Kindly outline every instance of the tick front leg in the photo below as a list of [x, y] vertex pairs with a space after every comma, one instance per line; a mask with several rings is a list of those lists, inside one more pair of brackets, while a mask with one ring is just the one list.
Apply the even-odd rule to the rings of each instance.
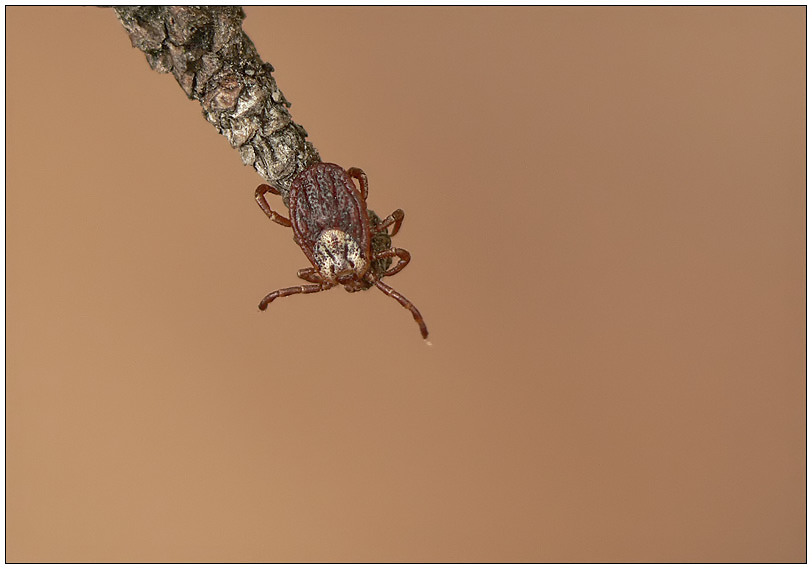
[[424, 339], [428, 337], [428, 331], [422, 316], [416, 307], [408, 299], [398, 292], [381, 281], [377, 279], [373, 281], [374, 285], [378, 288], [385, 294], [395, 299], [402, 306], [411, 312], [420, 329], [421, 334]]
[[279, 214], [271, 209], [264, 195], [267, 191], [280, 196], [280, 192], [274, 188], [266, 184], [260, 184], [255, 191], [255, 198], [260, 207], [267, 216], [273, 221], [286, 227], [291, 227], [291, 223], [289, 219]]
[[367, 176], [364, 171], [359, 168], [355, 167], [351, 167], [347, 172], [349, 176], [358, 180], [359, 181], [361, 194], [364, 200], [366, 200], [368, 195], [368, 180]]
[[398, 257], [398, 261], [396, 265], [385, 272], [382, 276], [391, 276], [401, 271], [410, 261], [410, 253], [404, 249], [397, 248], [393, 248], [377, 253], [373, 256], [374, 261], [383, 258]]
[[376, 227], [371, 229], [371, 233], [373, 234], [379, 233], [389, 226], [395, 224], [391, 234], [392, 237], [398, 232], [405, 216], [403, 209], [397, 209], [390, 215], [379, 223]]
[[306, 294], [319, 292], [331, 288], [333, 285], [329, 283], [321, 283], [319, 284], [303, 285], [284, 288], [270, 293], [263, 298], [259, 304], [259, 309], [264, 311], [269, 303], [276, 299], [296, 294]]

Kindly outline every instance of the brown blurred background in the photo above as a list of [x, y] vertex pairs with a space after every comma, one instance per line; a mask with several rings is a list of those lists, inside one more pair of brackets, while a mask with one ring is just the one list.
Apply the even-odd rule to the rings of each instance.
[[202, 117], [171, 76], [153, 73], [109, 8], [7, 8], [7, 561], [519, 561], [802, 562], [805, 558], [805, 10], [801, 7], [247, 8], [245, 26], [325, 161], [364, 168], [370, 177], [370, 206], [385, 215], [400, 206], [407, 218], [395, 244], [412, 252], [413, 261], [389, 283], [415, 302], [427, 320], [432, 346], [423, 343], [411, 315], [376, 290], [352, 295], [340, 290], [279, 300], [261, 314], [255, 305], [270, 290], [299, 283], [295, 271], [308, 263], [287, 230], [269, 222], [252, 199], [259, 178]]

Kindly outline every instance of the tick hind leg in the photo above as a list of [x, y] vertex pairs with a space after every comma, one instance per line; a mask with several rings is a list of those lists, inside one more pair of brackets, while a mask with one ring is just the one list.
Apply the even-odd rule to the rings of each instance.
[[352, 167], [347, 170], [348, 175], [353, 178], [357, 179], [360, 185], [360, 191], [363, 199], [366, 201], [368, 194], [368, 180], [367, 176], [363, 170], [356, 167]]
[[[391, 234], [393, 237], [398, 231], [402, 223], [405, 213], [400, 209], [396, 209], [393, 213], [383, 220], [371, 231], [373, 234], [378, 233], [394, 223], [395, 226]], [[368, 177], [362, 169], [356, 167], [352, 167], [347, 170], [349, 176], [358, 180], [360, 187], [360, 192], [363, 198], [366, 202], [368, 195]]]
[[370, 230], [373, 235], [382, 231], [387, 227], [394, 223], [394, 227], [390, 235], [393, 236], [397, 234], [405, 217], [405, 212], [401, 209], [397, 209], [386, 218], [379, 223], [376, 227]]
[[269, 303], [276, 299], [296, 294], [306, 294], [319, 292], [331, 288], [333, 285], [329, 283], [322, 283], [318, 284], [303, 285], [284, 288], [271, 292], [263, 298], [259, 304], [259, 309], [264, 311]]
[[396, 265], [384, 272], [382, 276], [391, 276], [401, 271], [410, 261], [410, 253], [404, 249], [397, 248], [393, 248], [376, 253], [373, 258], [376, 260], [384, 258], [398, 257], [398, 261]]
[[281, 195], [278, 190], [266, 184], [260, 184], [255, 191], [255, 198], [258, 204], [265, 214], [273, 221], [286, 227], [291, 227], [291, 223], [289, 219], [279, 214], [270, 208], [264, 194], [268, 192], [278, 195]]
[[402, 306], [411, 312], [420, 329], [421, 334], [424, 339], [428, 337], [428, 331], [422, 316], [414, 304], [398, 292], [381, 281], [377, 279], [373, 281], [375, 286], [381, 290], [385, 294], [395, 299]]

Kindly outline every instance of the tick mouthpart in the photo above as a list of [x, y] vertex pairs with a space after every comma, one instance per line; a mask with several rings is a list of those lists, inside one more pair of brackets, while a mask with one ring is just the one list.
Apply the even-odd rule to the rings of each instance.
[[349, 283], [350, 281], [355, 280], [356, 276], [354, 269], [346, 269], [336, 274], [336, 279], [340, 284], [345, 285]]
[[362, 279], [356, 278], [351, 279], [342, 283], [344, 287], [347, 292], [356, 292], [360, 291], [365, 290], [371, 286]]

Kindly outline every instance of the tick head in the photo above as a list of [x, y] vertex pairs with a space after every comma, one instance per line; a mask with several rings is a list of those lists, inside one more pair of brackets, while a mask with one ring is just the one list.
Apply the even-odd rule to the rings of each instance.
[[338, 229], [327, 229], [320, 234], [313, 248], [313, 252], [320, 274], [329, 282], [343, 284], [349, 291], [353, 282], [359, 280], [366, 273], [368, 264], [358, 243], [348, 234]]

